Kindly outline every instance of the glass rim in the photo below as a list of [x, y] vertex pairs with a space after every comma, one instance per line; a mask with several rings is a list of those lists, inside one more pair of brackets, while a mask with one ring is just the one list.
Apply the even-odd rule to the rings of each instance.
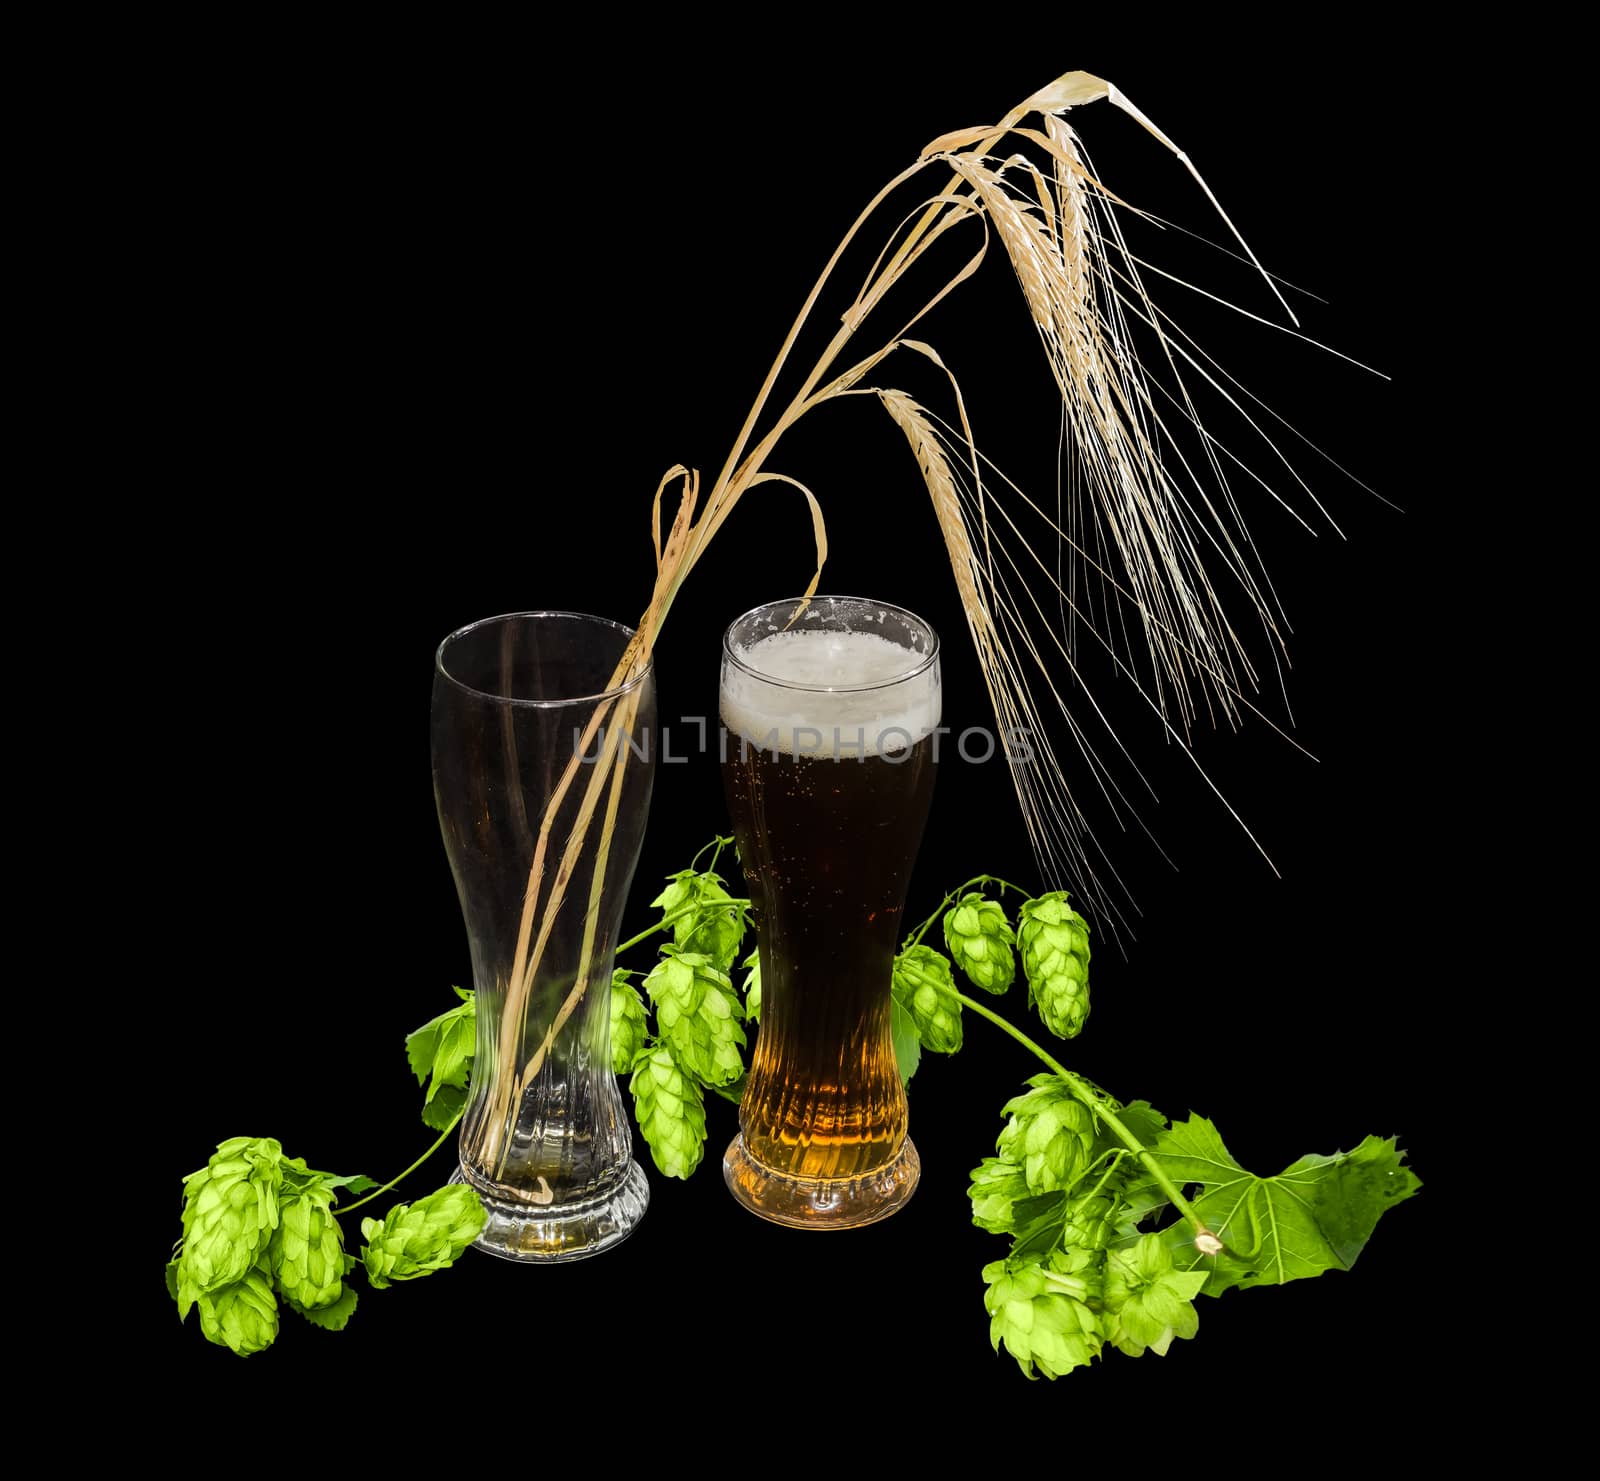
[[[938, 661], [941, 646], [938, 634], [925, 618], [892, 602], [840, 594], [818, 593], [809, 598], [799, 597], [770, 601], [751, 608], [730, 623], [724, 633], [722, 646], [725, 659], [744, 674], [772, 687], [808, 693], [861, 693], [888, 688], [905, 683], [922, 675]], [[776, 677], [750, 665], [741, 659], [731, 644], [731, 634], [740, 624], [757, 615], [775, 608], [796, 608], [804, 604], [822, 601], [853, 604], [878, 611], [893, 612], [915, 624], [928, 634], [932, 646], [916, 665], [890, 678], [857, 685], [822, 685], [801, 683]], [[907, 649], [908, 654], [915, 654], [917, 650]]]
[[495, 704], [550, 710], [594, 703], [623, 696], [636, 689], [653, 673], [653, 655], [637, 675], [619, 686], [589, 694], [556, 699], [526, 699], [491, 693], [464, 682], [448, 670], [444, 662], [446, 650], [453, 644], [480, 629], [520, 619], [570, 619], [586, 625], [613, 629], [631, 640], [636, 630], [623, 623], [593, 614], [561, 609], [542, 609], [498, 614], [477, 620], [448, 633], [435, 651], [435, 672], [453, 687], [465, 693]]

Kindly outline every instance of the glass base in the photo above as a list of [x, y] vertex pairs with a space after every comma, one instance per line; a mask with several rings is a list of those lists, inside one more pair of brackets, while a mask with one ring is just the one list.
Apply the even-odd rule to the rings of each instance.
[[[615, 1246], [631, 1234], [645, 1214], [650, 1197], [646, 1176], [637, 1162], [630, 1162], [623, 1180], [603, 1197], [586, 1201], [543, 1206], [501, 1198], [475, 1184], [488, 1214], [487, 1222], [472, 1248], [503, 1259], [528, 1263], [558, 1263], [587, 1258]], [[459, 1165], [450, 1179], [451, 1183], [470, 1183]]]
[[894, 1161], [861, 1177], [842, 1179], [811, 1179], [786, 1176], [757, 1161], [747, 1149], [740, 1134], [730, 1144], [723, 1158], [724, 1181], [735, 1200], [762, 1219], [792, 1227], [822, 1230], [854, 1228], [877, 1222], [895, 1213], [910, 1199], [920, 1177], [920, 1160], [912, 1141], [907, 1137]]

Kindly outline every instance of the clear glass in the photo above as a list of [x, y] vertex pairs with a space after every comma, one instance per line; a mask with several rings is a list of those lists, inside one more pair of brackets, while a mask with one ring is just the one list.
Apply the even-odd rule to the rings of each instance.
[[905, 900], [931, 802], [941, 695], [937, 637], [922, 618], [886, 603], [843, 596], [768, 604], [737, 619], [724, 638], [720, 692], [725, 790], [760, 939], [761, 1023], [740, 1111], [740, 1131], [724, 1157], [724, 1177], [736, 1200], [765, 1219], [805, 1228], [849, 1228], [887, 1217], [911, 1197], [921, 1168], [907, 1131], [907, 1104], [893, 1049], [890, 986]]
[[[490, 1214], [477, 1248], [511, 1260], [552, 1261], [589, 1257], [626, 1237], [645, 1213], [649, 1188], [632, 1156], [631, 1123], [610, 1065], [609, 988], [620, 919], [643, 837], [653, 778], [656, 724], [653, 676], [648, 670], [620, 688], [608, 688], [632, 630], [601, 618], [566, 612], [530, 612], [487, 619], [449, 635], [437, 652], [432, 704], [432, 758], [438, 817], [467, 928], [476, 990], [477, 1050], [461, 1133], [458, 1177], [478, 1189]], [[567, 851], [586, 811], [592, 820], [580, 844]], [[564, 873], [564, 897], [549, 907]]]

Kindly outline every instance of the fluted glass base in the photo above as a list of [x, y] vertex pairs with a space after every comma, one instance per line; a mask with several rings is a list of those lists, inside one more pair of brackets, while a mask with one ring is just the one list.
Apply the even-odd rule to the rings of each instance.
[[912, 1141], [907, 1137], [893, 1161], [859, 1177], [834, 1179], [796, 1178], [764, 1166], [750, 1154], [740, 1134], [730, 1144], [723, 1158], [724, 1181], [735, 1199], [747, 1209], [768, 1221], [811, 1230], [856, 1228], [891, 1216], [910, 1199], [920, 1177], [920, 1160]]
[[[497, 1196], [491, 1189], [476, 1187], [489, 1217], [473, 1248], [503, 1259], [528, 1263], [554, 1263], [575, 1261], [595, 1255], [625, 1240], [645, 1215], [649, 1199], [648, 1183], [640, 1165], [631, 1161], [622, 1180], [603, 1197], [543, 1206]], [[449, 1181], [459, 1183], [472, 1182], [459, 1166]]]

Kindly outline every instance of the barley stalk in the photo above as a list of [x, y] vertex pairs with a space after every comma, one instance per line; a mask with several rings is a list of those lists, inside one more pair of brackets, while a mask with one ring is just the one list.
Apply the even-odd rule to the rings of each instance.
[[[1090, 780], [1118, 816], [1127, 801], [1071, 704], [1077, 694], [1124, 753], [1076, 663], [1077, 632], [1091, 633], [1150, 707], [1166, 735], [1183, 748], [1201, 707], [1230, 721], [1252, 712], [1257, 673], [1210, 573], [1214, 566], [1272, 643], [1281, 642], [1275, 604], [1226, 472], [1232, 466], [1269, 485], [1201, 426], [1187, 381], [1198, 377], [1261, 427], [1149, 295], [1113, 212], [1124, 204], [1094, 177], [1067, 112], [1101, 100], [1127, 113], [1185, 165], [1253, 264], [1259, 265], [1184, 153], [1113, 85], [1089, 74], [1071, 71], [1032, 95], [998, 122], [942, 134], [868, 202], [821, 271], [800, 309], [703, 504], [698, 474], [679, 465], [662, 478], [652, 508], [655, 586], [610, 688], [643, 675], [676, 592], [747, 492], [779, 481], [801, 490], [811, 513], [817, 565], [805, 593], [815, 592], [828, 549], [822, 507], [809, 489], [766, 465], [787, 431], [815, 408], [846, 396], [875, 394], [908, 441], [927, 487], [995, 715], [1003, 730], [1044, 729], [1035, 683], [1064, 723]], [[1061, 398], [1070, 492], [1054, 518], [1004, 480], [987, 482], [959, 387], [951, 374], [959, 436], [899, 389], [865, 384], [894, 354], [908, 350], [944, 362], [909, 330], [977, 270], [996, 241], [1015, 274]], [[575, 780], [576, 760], [563, 774], [537, 836], [500, 1037], [502, 1102], [522, 1092], [585, 991], [590, 960], [603, 946], [586, 933], [581, 976], [538, 1050], [518, 1074], [516, 1046], [545, 942], [609, 780], [590, 909], [594, 910], [628, 755], [625, 747], [597, 763], [559, 867], [544, 891], [551, 822]], [[1013, 767], [1022, 814], [1046, 878], [1097, 896], [1092, 833], [1053, 748], [1036, 765]], [[843, 259], [900, 189], [927, 170], [947, 170], [949, 177], [883, 237], [872, 266], [828, 342], [784, 402], [775, 399], [804, 332]], [[859, 360], [844, 358], [894, 287], [917, 275], [934, 243], [959, 230], [978, 233], [970, 260], [954, 273], [931, 278], [908, 319]], [[1056, 556], [1055, 570], [1038, 555], [1004, 505], [1013, 497], [1047, 523]], [[1132, 338], [1134, 326], [1155, 337], [1161, 384], [1148, 376]], [[662, 498], [673, 481], [681, 482], [677, 511], [663, 537]], [[1203, 450], [1197, 466], [1175, 436], [1187, 425]], [[1054, 618], [1040, 603], [1037, 584], [1058, 607]], [[582, 739], [586, 751], [609, 700]]]

